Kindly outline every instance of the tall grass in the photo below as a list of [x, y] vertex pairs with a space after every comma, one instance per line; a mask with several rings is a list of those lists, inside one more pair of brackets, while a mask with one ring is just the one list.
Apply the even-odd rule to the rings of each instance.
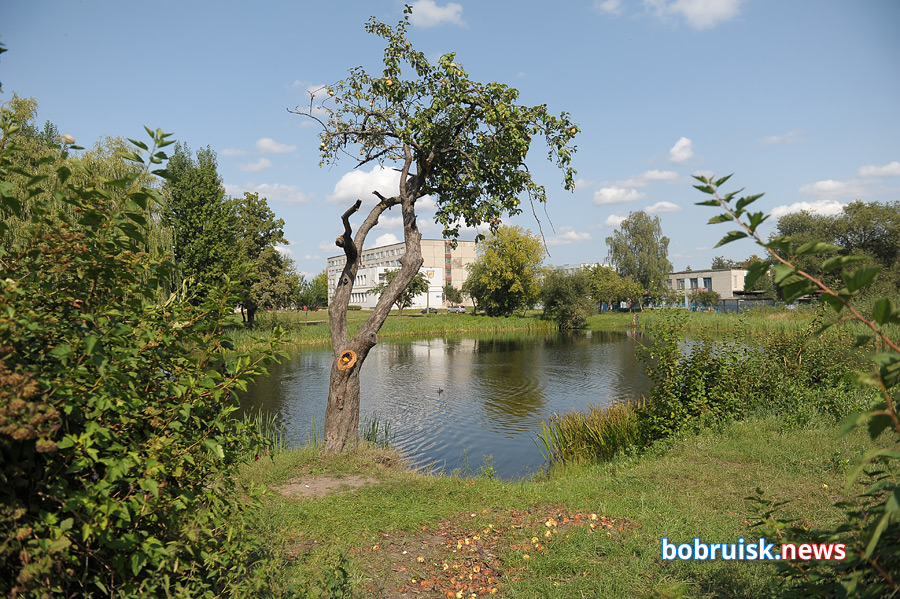
[[618, 451], [640, 444], [639, 410], [644, 406], [644, 398], [637, 400], [628, 400], [612, 403], [607, 406], [597, 406], [590, 403], [587, 412], [570, 412], [561, 416], [556, 415], [548, 421], [542, 421], [536, 442], [546, 461], [550, 463], [579, 461], [585, 459], [610, 460]]
[[246, 412], [243, 417], [243, 422], [245, 426], [249, 427], [255, 437], [263, 442], [267, 454], [275, 454], [283, 452], [288, 448], [287, 435], [286, 431], [283, 425], [279, 420], [277, 414], [265, 413], [261, 411]]
[[376, 413], [371, 416], [366, 416], [360, 426], [360, 438], [381, 448], [390, 449], [393, 445], [393, 435], [389, 421], [381, 421]]

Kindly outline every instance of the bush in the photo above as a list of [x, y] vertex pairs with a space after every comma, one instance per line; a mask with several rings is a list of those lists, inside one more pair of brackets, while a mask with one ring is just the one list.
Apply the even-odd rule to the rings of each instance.
[[[162, 596], [189, 597], [260, 596], [265, 580], [265, 555], [247, 531], [250, 511], [256, 505], [255, 492], [236, 488], [233, 474], [238, 463], [255, 455], [265, 441], [233, 415], [236, 391], [244, 388], [249, 376], [261, 372], [260, 360], [241, 355], [225, 358], [228, 342], [221, 329], [235, 318], [228, 288], [197, 301], [189, 287], [165, 293], [173, 273], [170, 261], [155, 262], [143, 251], [145, 224], [158, 191], [142, 188], [122, 195], [132, 178], [105, 182], [68, 155], [69, 145], [57, 147], [52, 180], [28, 179], [25, 186], [10, 184], [11, 159], [18, 151], [15, 123], [3, 109], [0, 154], [0, 236], [10, 219], [16, 219], [26, 233], [0, 250], [0, 428], [0, 595], [21, 597]], [[137, 142], [154, 165], [163, 161], [167, 136], [157, 129], [152, 148]], [[91, 187], [71, 184], [69, 176], [76, 169], [93, 182]], [[37, 193], [39, 184], [48, 185], [50, 193]]]
[[347, 309], [351, 311], [358, 311], [362, 310], [362, 306], [358, 305], [348, 305]]

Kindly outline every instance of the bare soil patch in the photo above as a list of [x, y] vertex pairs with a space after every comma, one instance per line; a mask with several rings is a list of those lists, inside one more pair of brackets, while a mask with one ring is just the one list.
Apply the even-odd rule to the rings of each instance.
[[291, 479], [285, 484], [274, 487], [275, 491], [286, 496], [300, 499], [322, 497], [335, 492], [344, 492], [352, 490], [368, 485], [378, 483], [377, 479], [369, 476], [351, 475], [340, 477], [324, 475], [309, 475]]

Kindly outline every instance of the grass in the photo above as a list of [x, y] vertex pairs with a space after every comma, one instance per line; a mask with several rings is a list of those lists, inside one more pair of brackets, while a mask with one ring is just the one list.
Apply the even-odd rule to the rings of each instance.
[[[417, 473], [405, 468], [395, 454], [367, 445], [351, 455], [326, 456], [313, 449], [292, 450], [246, 466], [243, 479], [274, 488], [295, 477], [366, 477], [376, 482], [349, 492], [340, 492], [316, 499], [300, 499], [269, 491], [260, 525], [265, 540], [285, 561], [277, 586], [288, 595], [320, 574], [321, 564], [334, 562], [346, 551], [346, 566], [358, 597], [396, 596], [397, 588], [429, 583], [421, 597], [446, 597], [446, 589], [472, 575], [476, 564], [493, 578], [500, 597], [638, 597], [679, 585], [687, 597], [761, 597], [775, 584], [772, 563], [742, 562], [663, 562], [660, 558], [662, 536], [679, 543], [698, 537], [705, 542], [733, 542], [755, 538], [746, 497], [758, 486], [776, 497], [792, 500], [787, 511], [817, 526], [832, 526], [842, 515], [832, 504], [846, 497], [841, 493], [848, 468], [869, 444], [862, 432], [839, 439], [835, 424], [823, 420], [798, 430], [788, 430], [774, 418], [759, 418], [665, 441], [640, 457], [619, 455], [605, 464], [564, 464], [545, 476], [512, 482], [482, 477], [473, 479]], [[594, 533], [587, 525], [589, 513], [603, 519]], [[544, 527], [547, 517], [556, 518], [560, 526]], [[465, 537], [480, 553], [466, 553]]]
[[586, 456], [601, 460], [608, 460], [621, 451], [639, 444], [640, 433], [639, 420], [636, 408], [643, 405], [644, 399], [637, 402], [625, 401], [612, 403], [606, 406], [596, 406], [590, 403], [586, 412], [569, 412], [561, 416], [555, 415], [548, 422], [542, 421], [538, 437], [538, 443], [545, 460], [551, 463], [563, 461], [576, 461]]
[[[541, 311], [528, 311], [524, 316], [494, 317], [471, 314], [449, 314], [444, 311], [426, 316], [415, 310], [407, 309], [402, 316], [396, 311], [392, 311], [379, 332], [380, 338], [390, 338], [467, 333], [494, 333], [514, 331], [555, 331], [555, 326], [551, 321], [541, 320]], [[312, 312], [284, 310], [263, 313], [258, 316], [256, 329], [252, 331], [241, 329], [232, 330], [230, 334], [236, 349], [240, 351], [252, 350], [262, 340], [270, 337], [275, 326], [285, 329], [284, 349], [298, 348], [304, 346], [330, 343], [330, 334], [327, 310]], [[589, 328], [595, 329], [626, 326], [631, 324], [633, 315], [621, 313], [593, 315], [589, 320]], [[359, 330], [371, 312], [365, 311], [348, 311], [348, 328], [351, 336]]]

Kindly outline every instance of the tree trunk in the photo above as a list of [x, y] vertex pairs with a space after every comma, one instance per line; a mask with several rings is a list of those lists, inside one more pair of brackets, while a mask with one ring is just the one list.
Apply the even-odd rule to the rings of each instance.
[[248, 305], [246, 311], [246, 324], [247, 328], [253, 329], [255, 326], [255, 315], [257, 311], [257, 307], [254, 305]]
[[[336, 245], [344, 249], [347, 260], [328, 309], [334, 359], [330, 377], [329, 393], [324, 426], [325, 452], [336, 453], [357, 443], [360, 407], [359, 372], [369, 352], [377, 343], [377, 334], [397, 300], [418, 272], [423, 262], [421, 251], [421, 235], [416, 225], [415, 205], [428, 168], [427, 164], [418, 164], [418, 175], [409, 175], [413, 161], [410, 147], [405, 147], [405, 161], [401, 172], [399, 196], [386, 198], [377, 192], [372, 192], [381, 200], [372, 209], [353, 237], [349, 219], [363, 203], [359, 199], [342, 217], [345, 232], [336, 239]], [[399, 204], [401, 208], [404, 230], [405, 254], [399, 259], [401, 266], [397, 274], [382, 293], [375, 307], [359, 332], [351, 340], [347, 327], [347, 311], [359, 265], [359, 256], [364, 246], [366, 236], [384, 211]]]

